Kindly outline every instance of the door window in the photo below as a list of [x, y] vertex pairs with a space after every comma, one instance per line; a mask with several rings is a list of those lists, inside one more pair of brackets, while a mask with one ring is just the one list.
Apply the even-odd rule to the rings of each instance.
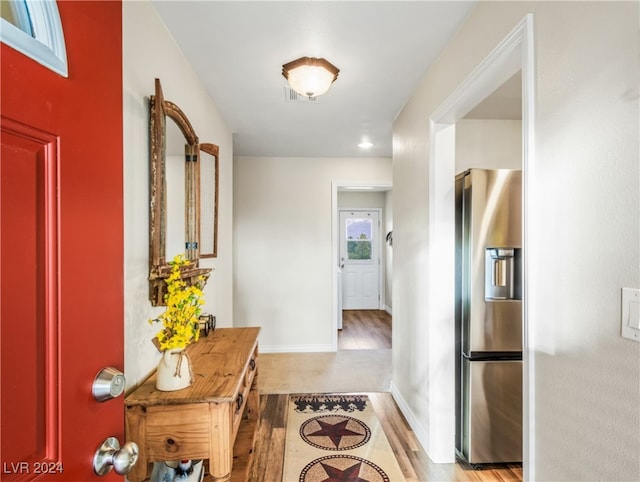
[[364, 260], [369, 261], [372, 259], [372, 231], [373, 227], [372, 220], [369, 216], [368, 218], [350, 218], [345, 220], [345, 227], [347, 250], [347, 259], [350, 261]]
[[65, 42], [59, 12], [55, 0], [1, 0], [0, 5], [0, 41], [6, 44], [60, 75], [68, 77], [68, 70]]
[[0, 2], [0, 17], [10, 23], [30, 36], [33, 37], [33, 30], [29, 13], [25, 1], [7, 0]]

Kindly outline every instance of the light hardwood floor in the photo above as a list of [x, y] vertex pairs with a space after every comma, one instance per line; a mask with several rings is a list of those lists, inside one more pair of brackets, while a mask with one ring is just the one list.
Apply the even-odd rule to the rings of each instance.
[[390, 349], [392, 344], [391, 335], [392, 318], [386, 311], [380, 310], [343, 310], [343, 329], [338, 332], [338, 350], [363, 349]]

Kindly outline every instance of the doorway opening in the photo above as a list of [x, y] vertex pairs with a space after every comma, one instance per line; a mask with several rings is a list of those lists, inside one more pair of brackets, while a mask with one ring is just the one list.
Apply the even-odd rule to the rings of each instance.
[[[522, 142], [523, 208], [523, 245], [528, 245], [528, 188], [533, 159], [534, 77], [533, 15], [526, 15], [512, 31], [443, 103], [430, 117], [429, 213], [429, 234], [431, 245], [439, 248], [431, 250], [429, 258], [429, 300], [428, 315], [435, 325], [442, 327], [441, 334], [453, 340], [449, 345], [429, 345], [429, 349], [438, 353], [433, 355], [450, 359], [453, 376], [455, 348], [454, 343], [454, 282], [454, 185], [456, 154], [456, 124], [469, 112], [518, 71], [522, 72], [522, 121], [521, 138]], [[535, 372], [528, 342], [528, 312], [527, 295], [528, 257], [525, 250], [523, 262], [523, 394], [522, 398], [523, 430], [523, 463], [525, 480], [535, 479], [535, 474], [531, 473], [529, 461], [533, 446], [534, 387], [533, 380]], [[437, 444], [432, 456], [443, 461], [453, 461], [455, 440], [455, 383], [454, 376], [431, 383], [439, 389], [433, 393], [435, 405], [452, 407], [444, 416], [440, 416], [429, 430], [432, 435], [442, 435], [441, 442]]]
[[352, 350], [391, 349], [391, 286], [392, 264], [391, 243], [386, 241], [385, 235], [392, 230], [392, 193], [390, 184], [367, 184], [348, 182], [333, 182], [332, 190], [333, 245], [332, 249], [333, 271], [333, 320], [332, 331], [335, 350]]

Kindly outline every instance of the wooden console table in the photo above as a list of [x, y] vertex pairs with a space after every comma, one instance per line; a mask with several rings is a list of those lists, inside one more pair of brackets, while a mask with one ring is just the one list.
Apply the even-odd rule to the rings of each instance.
[[126, 440], [135, 442], [139, 448], [139, 461], [127, 477], [132, 482], [141, 482], [149, 476], [149, 463], [157, 461], [164, 461], [208, 459], [209, 472], [215, 481], [243, 481], [247, 479], [259, 417], [259, 393], [257, 388], [258, 360], [258, 335], [260, 328], [219, 328], [188, 347], [187, 351], [191, 360], [195, 382], [189, 387], [181, 390], [169, 392], [158, 391], [155, 387], [155, 373], [125, 398], [126, 414]]

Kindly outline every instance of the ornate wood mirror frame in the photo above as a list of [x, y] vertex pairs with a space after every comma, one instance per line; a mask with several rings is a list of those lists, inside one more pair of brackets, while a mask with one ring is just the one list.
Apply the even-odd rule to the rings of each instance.
[[[200, 217], [200, 230], [199, 234], [200, 246], [200, 258], [213, 258], [217, 257], [217, 238], [218, 200], [219, 170], [219, 149], [217, 145], [206, 143], [199, 144], [200, 153], [199, 162], [200, 167], [199, 172], [200, 178], [197, 183], [199, 189], [200, 205], [200, 212], [207, 214]], [[209, 216], [212, 212], [213, 217]]]
[[[211, 269], [199, 268], [199, 257], [216, 257], [217, 250], [218, 146], [211, 144], [199, 144], [198, 138], [189, 120], [178, 106], [164, 99], [159, 78], [155, 80], [155, 94], [150, 97], [150, 270], [149, 278], [150, 286], [149, 298], [153, 306], [165, 305], [164, 298], [167, 291], [166, 281], [171, 271], [171, 266], [167, 260], [167, 195], [166, 162], [167, 146], [166, 121], [167, 117], [177, 124], [185, 139], [185, 155], [184, 216], [185, 220], [184, 235], [185, 242], [184, 255], [189, 262], [181, 271], [181, 276], [189, 285], [204, 277], [204, 284], [210, 275]], [[204, 254], [200, 255], [201, 205], [201, 184], [200, 161], [201, 151], [208, 155], [207, 177], [204, 184], [209, 202], [205, 216], [207, 229], [213, 229], [213, 242], [208, 231], [208, 245]], [[170, 258], [182, 253], [172, 253]], [[173, 204], [177, 199], [170, 199]]]

